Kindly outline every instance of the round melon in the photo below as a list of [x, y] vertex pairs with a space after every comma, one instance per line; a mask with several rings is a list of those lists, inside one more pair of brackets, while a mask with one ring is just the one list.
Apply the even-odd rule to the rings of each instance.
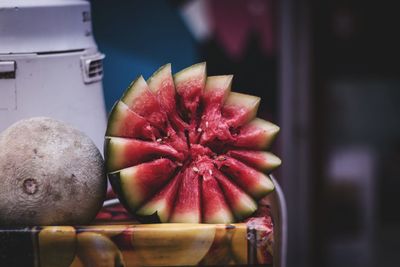
[[106, 193], [106, 178], [104, 170], [104, 162], [100, 153], [95, 145], [85, 134], [62, 122], [50, 118], [39, 117], [19, 121], [0, 134], [0, 225], [65, 225], [86, 224], [90, 223], [100, 209]]
[[135, 216], [143, 221], [185, 223], [230, 223], [242, 220], [252, 215], [257, 209], [257, 201], [274, 190], [274, 185], [267, 174], [281, 164], [279, 158], [266, 150], [280, 129], [272, 123], [256, 117], [257, 110], [260, 103], [260, 97], [231, 92], [232, 75], [206, 76], [206, 63], [199, 63], [172, 75], [170, 63], [161, 67], [147, 81], [141, 76], [133, 82], [114, 106], [109, 116], [105, 147], [105, 156], [108, 175], [114, 190], [125, 207]]

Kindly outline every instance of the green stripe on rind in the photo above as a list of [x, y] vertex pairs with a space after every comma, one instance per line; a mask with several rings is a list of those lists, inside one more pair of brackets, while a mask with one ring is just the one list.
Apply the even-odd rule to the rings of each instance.
[[109, 172], [113, 172], [130, 166], [124, 166], [123, 162], [125, 161], [125, 157], [122, 156], [125, 150], [125, 145], [126, 144], [121, 141], [125, 139], [124, 138], [116, 137], [106, 137], [105, 140], [105, 144], [104, 148], [105, 148], [106, 167], [107, 171]]
[[262, 171], [267, 172], [267, 171], [269, 172], [275, 169], [281, 165], [281, 159], [272, 153], [265, 151], [260, 151], [260, 153], [263, 157], [264, 158], [264, 162], [255, 167]]
[[274, 191], [275, 187], [272, 181], [268, 176], [261, 172], [260, 173], [259, 171], [260, 175], [259, 179], [261, 180], [260, 185], [260, 186], [257, 190], [253, 190], [252, 194], [256, 199], [260, 199], [263, 197], [264, 197], [273, 191]]
[[152, 75], [147, 81], [149, 88], [152, 92], [157, 92], [161, 87], [162, 89], [161, 84], [166, 78], [171, 77], [172, 80], [171, 68], [171, 64], [169, 63], [162, 66], [155, 72]]
[[114, 121], [118, 121], [121, 116], [119, 113], [120, 113], [117, 107], [118, 106], [120, 101], [116, 101], [114, 104], [108, 117], [108, 120], [107, 127], [105, 135], [108, 136], [112, 135], [114, 134], [112, 133], [117, 131], [116, 126], [119, 123]]
[[124, 197], [127, 203], [132, 210], [136, 210], [144, 200], [143, 196], [141, 194], [140, 190], [135, 190], [137, 189], [137, 185], [135, 185], [135, 182], [137, 174], [137, 166], [127, 168], [120, 171], [119, 175], [120, 179], [120, 183], [122, 190], [124, 193]]
[[[207, 63], [203, 62], [201, 63], [195, 64], [180, 71], [173, 76], [174, 81], [176, 88], [179, 88], [179, 85], [193, 78], [194, 77], [203, 77], [204, 79], [204, 83], [205, 85], [206, 79], [206, 64]], [[204, 85], [203, 86], [204, 89]]]
[[250, 216], [256, 211], [258, 207], [256, 203], [252, 198], [248, 196], [248, 198], [243, 197], [241, 200], [235, 203], [235, 207], [232, 210], [237, 221], [240, 221]]
[[201, 185], [202, 191], [201, 190], [202, 212], [202, 220], [206, 223], [219, 223], [228, 224], [234, 222], [234, 218], [220, 186], [217, 181], [212, 175], [205, 173], [203, 177]]
[[148, 122], [142, 117], [133, 112], [126, 104], [121, 101], [117, 101], [114, 105], [108, 119], [108, 123], [106, 132], [106, 136], [135, 138], [139, 137], [140, 138], [146, 137], [147, 138], [153, 138], [151, 130], [141, 127], [149, 126]]
[[210, 216], [206, 219], [204, 219], [204, 223], [217, 224], [229, 224], [234, 222], [233, 216], [230, 210], [222, 210], [217, 213], [216, 213], [212, 216]]
[[123, 145], [119, 145], [114, 142], [117, 139], [109, 137], [105, 137], [105, 143], [104, 148], [105, 152], [104, 152], [106, 160], [106, 168], [107, 172], [111, 172], [116, 170], [119, 168], [115, 166], [120, 166], [121, 164], [119, 159], [124, 160], [124, 159], [125, 158], [116, 156], [117, 155], [119, 154], [118, 151], [123, 151], [124, 147]]
[[176, 165], [169, 159], [162, 158], [152, 161], [139, 164], [135, 166], [123, 169], [119, 171], [120, 185], [125, 196], [126, 200], [132, 209], [135, 210], [156, 194], [169, 180], [176, 169]]
[[250, 121], [255, 118], [260, 104], [261, 98], [256, 96], [245, 94], [234, 92], [230, 92], [224, 104], [224, 108], [233, 109], [237, 110], [238, 113], [243, 112], [243, 118], [240, 119], [243, 121], [239, 121], [238, 124], [241, 125]]
[[274, 185], [270, 178], [262, 172], [259, 171], [243, 163], [239, 160], [229, 157], [227, 157], [225, 161], [221, 162], [221, 171], [228, 177], [229, 177], [243, 190], [256, 199], [260, 199], [268, 194], [274, 190]]
[[264, 172], [270, 172], [275, 169], [281, 165], [281, 160], [275, 155], [269, 152], [265, 151], [242, 150], [231, 150], [226, 154], [252, 167]]
[[258, 149], [263, 150], [269, 147], [269, 146], [273, 141], [281, 129], [276, 125], [268, 121], [259, 118], [255, 118], [242, 128], [241, 133], [237, 137], [237, 139], [234, 145], [240, 147], [254, 149]]
[[257, 109], [260, 103], [261, 98], [257, 96], [235, 92], [231, 92], [229, 95], [225, 105], [229, 106], [229, 105], [246, 107], [248, 109]]
[[124, 192], [122, 189], [121, 183], [120, 172], [114, 172], [112, 173], [108, 173], [108, 176], [110, 183], [120, 202], [124, 207], [126, 209], [132, 214], [134, 213], [134, 212], [129, 205], [126, 200], [126, 197]]
[[134, 166], [147, 161], [164, 157], [176, 160], [180, 160], [182, 156], [171, 146], [167, 144], [162, 144], [155, 142], [136, 139], [116, 137], [106, 137], [105, 150], [107, 172], [111, 172]]
[[151, 202], [149, 202], [144, 205], [137, 211], [137, 215], [146, 217], [147, 216], [152, 216], [156, 215], [158, 217], [159, 221], [163, 223], [167, 222], [171, 211], [168, 207], [168, 205], [169, 205], [165, 199], [161, 199]]
[[148, 86], [146, 82], [143, 77], [144, 76], [139, 76], [133, 81], [125, 91], [121, 99], [121, 101], [125, 103], [126, 105], [131, 106], [134, 101], [139, 97], [147, 90], [148, 90]]
[[145, 217], [158, 217], [159, 222], [168, 222], [170, 216], [172, 212], [173, 207], [172, 206], [175, 201], [178, 189], [179, 189], [182, 178], [181, 173], [173, 178], [162, 190], [145, 204], [137, 211], [137, 215]]
[[208, 76], [206, 82], [206, 84], [204, 90], [204, 97], [207, 97], [216, 91], [223, 91], [224, 95], [223, 96], [223, 101], [224, 103], [231, 92], [232, 81], [233, 79], [233, 75], [221, 75], [219, 76]]
[[266, 164], [263, 167], [265, 168], [262, 170], [267, 171], [271, 171], [279, 167], [282, 163], [281, 159], [272, 153], [268, 152], [262, 152], [265, 153], [266, 160]]
[[110, 138], [106, 136], [104, 142], [103, 148], [104, 152], [104, 158], [106, 159], [105, 163], [106, 171], [109, 172], [110, 170], [108, 165], [111, 163], [109, 163], [110, 159], [109, 154], [110, 154], [110, 150], [109, 145], [111, 138]]
[[257, 203], [239, 187], [232, 182], [224, 175], [220, 172], [216, 172], [216, 178], [224, 194], [225, 198], [233, 213], [237, 221], [239, 221], [250, 216], [252, 214], [257, 210]]
[[268, 144], [274, 139], [279, 132], [280, 131], [280, 127], [268, 121], [264, 120], [260, 118], [256, 118], [250, 122], [249, 125], [253, 125], [258, 127], [264, 130], [269, 137]]

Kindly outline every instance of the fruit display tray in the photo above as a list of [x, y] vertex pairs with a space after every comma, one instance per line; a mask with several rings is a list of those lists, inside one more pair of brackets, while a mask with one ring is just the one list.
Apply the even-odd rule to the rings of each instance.
[[153, 224], [138, 224], [131, 221], [119, 222], [111, 221], [98, 223], [88, 226], [47, 226], [0, 228], [0, 266], [64, 267], [107, 266], [183, 266], [200, 265], [204, 266], [253, 265], [283, 267], [285, 230], [283, 226], [284, 213], [282, 213], [284, 203], [279, 187], [261, 202], [269, 210], [268, 215], [251, 219], [245, 223], [229, 224], [185, 224], [181, 223]]

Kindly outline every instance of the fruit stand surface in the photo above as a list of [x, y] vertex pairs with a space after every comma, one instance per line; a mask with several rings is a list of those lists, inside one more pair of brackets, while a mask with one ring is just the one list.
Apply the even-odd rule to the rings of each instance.
[[190, 224], [176, 223], [154, 224], [140, 224], [132, 219], [126, 211], [120, 204], [104, 207], [99, 214], [93, 225], [85, 226], [45, 226], [23, 227], [0, 227], [0, 266], [48, 267], [53, 266], [61, 267], [110, 266], [189, 266], [193, 265], [212, 266], [265, 266], [284, 267], [285, 245], [286, 236], [284, 202], [280, 188], [273, 178], [277, 190], [270, 194], [260, 202], [259, 213], [246, 222], [233, 224]]
[[272, 266], [272, 247], [273, 239], [271, 222], [264, 221], [262, 224], [244, 223], [224, 225], [217, 224], [131, 224], [127, 222], [123, 224], [102, 224], [87, 226], [50, 226], [44, 227], [4, 228], [0, 229], [0, 266], [34, 266], [38, 267], [51, 266], [79, 267], [88, 266], [180, 266], [201, 265], [214, 266], [260, 264], [264, 266]]

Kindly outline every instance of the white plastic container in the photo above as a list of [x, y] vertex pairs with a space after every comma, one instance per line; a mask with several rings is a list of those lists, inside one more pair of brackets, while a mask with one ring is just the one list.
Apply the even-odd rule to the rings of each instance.
[[86, 133], [102, 151], [106, 121], [106, 114], [101, 80], [103, 76], [102, 62], [104, 55], [98, 52], [96, 44], [93, 37], [89, 2], [81, 0], [0, 0], [0, 132], [20, 119], [36, 116], [47, 116], [67, 122]]

